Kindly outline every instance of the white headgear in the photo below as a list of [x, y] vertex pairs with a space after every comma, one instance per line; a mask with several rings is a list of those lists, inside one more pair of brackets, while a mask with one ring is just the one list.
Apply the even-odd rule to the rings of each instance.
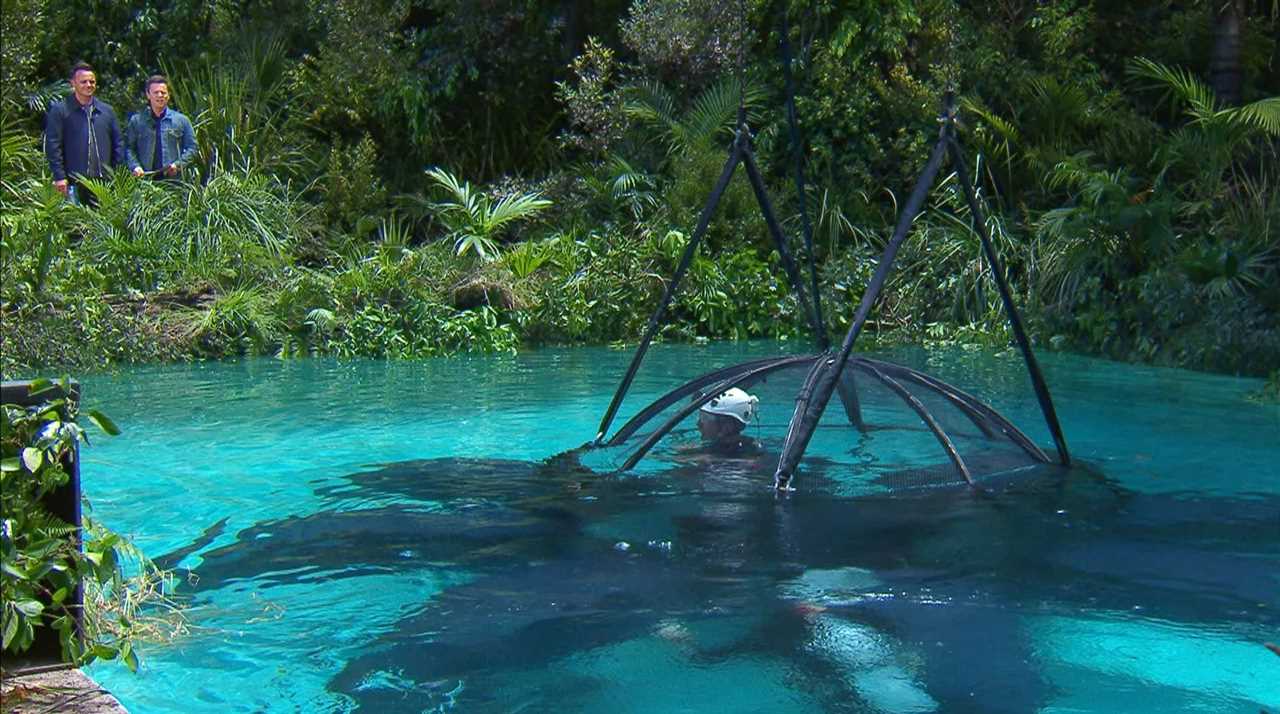
[[759, 399], [738, 388], [731, 388], [713, 398], [701, 406], [701, 411], [713, 414], [724, 415], [733, 417], [745, 425], [756, 416]]

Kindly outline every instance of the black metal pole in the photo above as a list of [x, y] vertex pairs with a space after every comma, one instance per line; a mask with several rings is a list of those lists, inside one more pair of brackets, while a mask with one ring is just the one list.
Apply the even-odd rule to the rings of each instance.
[[808, 212], [803, 155], [803, 144], [800, 136], [791, 65], [792, 59], [790, 50], [788, 13], [783, 9], [783, 29], [781, 41], [786, 92], [786, 108], [793, 152], [794, 172], [804, 245], [808, 258], [814, 309], [817, 321], [821, 327], [819, 349], [826, 350], [829, 346], [829, 339], [822, 310], [820, 292], [816, 267], [816, 256], [813, 244], [812, 229]]
[[[824, 326], [819, 315], [806, 298], [803, 282], [772, 208], [763, 179], [755, 162], [749, 145], [744, 145], [742, 152], [743, 162], [752, 188], [791, 285], [810, 323], [819, 351], [825, 351], [829, 345]], [[746, 132], [745, 125], [741, 131]]]
[[1024, 358], [1039, 404], [1057, 448], [1061, 465], [1070, 465], [1070, 455], [1048, 389], [1033, 353], [1032, 348], [1013, 300], [1000, 262], [990, 241], [983, 212], [969, 177], [963, 154], [953, 135], [948, 142], [949, 152], [970, 209], [974, 228], [980, 239], [982, 247], [1016, 340]]
[[924, 201], [939, 170], [952, 129], [953, 104], [949, 96], [940, 134], [927, 163], [899, 217], [894, 233], [883, 253], [876, 271], [867, 287], [852, 324], [843, 341], [840, 352], [825, 363], [821, 363], [814, 368], [826, 372], [824, 376], [814, 375], [812, 392], [797, 399], [797, 403], [775, 474], [775, 485], [779, 488], [787, 488], [797, 465], [830, 398], [836, 382], [841, 374], [863, 326], [892, 268], [896, 255]]
[[666, 287], [661, 301], [649, 320], [644, 334], [627, 372], [617, 390], [600, 424], [593, 444], [598, 446], [602, 443], [622, 401], [631, 384], [663, 317], [681, 282], [690, 264], [712, 216], [742, 157], [742, 152], [739, 142], [735, 141], [717, 182], [700, 216], [694, 232], [690, 238], [680, 263]]

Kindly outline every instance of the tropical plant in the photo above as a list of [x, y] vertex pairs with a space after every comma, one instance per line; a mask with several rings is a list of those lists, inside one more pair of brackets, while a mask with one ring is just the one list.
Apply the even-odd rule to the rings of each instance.
[[612, 201], [626, 209], [634, 220], [640, 221], [645, 213], [658, 207], [657, 178], [652, 174], [635, 166], [620, 156], [613, 154], [606, 163], [604, 168], [609, 179], [607, 183], [607, 192]]
[[282, 334], [282, 326], [270, 302], [270, 298], [257, 288], [242, 287], [218, 296], [210, 306], [193, 317], [189, 334], [216, 355], [237, 354], [241, 353], [258, 354], [279, 342]]
[[549, 261], [551, 253], [543, 243], [528, 241], [518, 244], [503, 254], [501, 260], [502, 264], [508, 268], [517, 280], [522, 280], [527, 278]]
[[1204, 201], [1216, 198], [1225, 185], [1222, 179], [1232, 163], [1240, 159], [1241, 146], [1259, 136], [1280, 137], [1280, 96], [1265, 98], [1243, 106], [1223, 108], [1210, 88], [1185, 69], [1166, 66], [1146, 58], [1137, 58], [1130, 62], [1128, 69], [1131, 76], [1145, 81], [1176, 109], [1180, 106], [1183, 114], [1188, 120], [1187, 124], [1174, 130], [1155, 157], [1156, 167], [1162, 177], [1167, 172], [1176, 171], [1179, 178], [1185, 177], [1191, 189], [1190, 196], [1192, 200]]
[[279, 173], [283, 176], [301, 176], [311, 164], [305, 141], [293, 127], [297, 115], [290, 111], [285, 58], [286, 47], [280, 38], [265, 38], [250, 42], [242, 56], [212, 58], [211, 56], [165, 68], [166, 73], [174, 79], [170, 86], [173, 105], [192, 118], [198, 145], [197, 163], [206, 179], [221, 172], [247, 173], [254, 170]]
[[537, 193], [523, 193], [506, 196], [496, 200], [440, 167], [425, 171], [434, 187], [444, 192], [445, 199], [438, 202], [430, 202], [420, 197], [413, 197], [414, 201], [437, 218], [445, 227], [445, 239], [453, 242], [455, 254], [461, 256], [471, 253], [483, 261], [494, 260], [498, 254], [498, 242], [510, 225], [532, 218], [551, 205], [551, 201], [544, 199]]
[[[75, 457], [78, 444], [90, 442], [79, 422], [78, 403], [64, 395], [71, 394], [68, 382], [60, 382], [61, 393], [34, 406], [0, 405], [0, 601], [0, 627], [5, 655], [23, 652], [34, 643], [38, 631], [45, 628], [57, 632], [64, 660], [81, 666], [96, 659], [119, 659], [132, 671], [139, 667], [135, 647], [139, 634], [140, 613], [146, 599], [154, 602], [158, 593], [152, 586], [159, 571], [127, 541], [86, 517], [82, 551], [82, 531], [49, 512], [44, 497], [69, 482], [68, 462]], [[87, 418], [107, 434], [116, 435], [120, 430], [104, 415], [91, 409]], [[35, 380], [30, 388], [33, 397], [56, 387], [47, 380]], [[82, 617], [74, 595], [83, 588], [86, 593]], [[131, 561], [137, 575], [125, 575]], [[145, 591], [150, 598], [137, 597]]]
[[695, 98], [687, 110], [681, 111], [675, 95], [661, 84], [653, 81], [640, 81], [628, 89], [625, 111], [639, 126], [651, 128], [664, 147], [668, 156], [700, 151], [712, 148], [719, 139], [727, 145], [727, 139], [735, 133], [740, 100], [746, 109], [750, 120], [758, 119], [756, 112], [762, 104], [765, 96], [762, 88], [750, 82], [741, 87], [736, 77], [726, 77], [709, 86]]

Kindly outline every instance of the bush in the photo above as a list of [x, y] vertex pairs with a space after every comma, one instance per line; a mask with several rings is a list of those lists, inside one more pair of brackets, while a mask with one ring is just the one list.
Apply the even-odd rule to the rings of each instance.
[[[145, 618], [140, 616], [146, 600], [156, 596], [154, 584], [161, 574], [129, 542], [85, 517], [83, 552], [78, 545], [83, 533], [49, 512], [41, 499], [52, 490], [65, 486], [70, 477], [64, 465], [79, 444], [89, 441], [78, 421], [76, 402], [59, 396], [32, 408], [11, 404], [0, 405], [0, 554], [4, 562], [0, 575], [1, 629], [6, 656], [25, 651], [35, 642], [37, 630], [47, 628], [57, 632], [64, 660], [81, 666], [97, 659], [119, 659], [133, 671], [139, 665], [135, 648]], [[84, 587], [83, 639], [76, 638], [75, 592]], [[110, 435], [120, 433], [113, 423], [103, 415], [90, 410], [89, 419]], [[53, 387], [46, 381], [32, 383], [32, 394]], [[125, 575], [130, 562], [137, 569], [134, 576]], [[69, 391], [66, 381], [61, 384], [63, 395]]]

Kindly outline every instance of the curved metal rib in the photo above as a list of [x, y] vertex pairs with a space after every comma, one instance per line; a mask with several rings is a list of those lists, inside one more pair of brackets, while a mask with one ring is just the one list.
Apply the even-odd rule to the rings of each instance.
[[989, 423], [988, 415], [980, 410], [957, 394], [959, 392], [943, 381], [926, 379], [927, 375], [905, 366], [876, 360], [866, 359], [867, 363], [873, 364], [879, 369], [889, 375], [899, 379], [905, 378], [917, 384], [928, 388], [941, 395], [964, 414], [987, 438], [997, 437], [997, 433]]
[[[866, 362], [875, 364], [878, 368], [886, 368], [891, 371], [900, 371], [909, 378], [936, 391], [958, 407], [973, 421], [977, 414], [999, 425], [1002, 433], [1036, 460], [1047, 463], [1053, 460], [1029, 437], [1006, 418], [994, 409], [972, 395], [925, 373], [900, 365], [862, 358]], [[992, 435], [987, 427], [976, 421], [975, 422], [988, 436]]]
[[974, 483], [971, 473], [951, 441], [917, 397], [894, 379], [873, 366], [868, 365], [868, 369], [890, 389], [907, 403], [925, 423], [947, 453], [953, 464], [970, 486]]

